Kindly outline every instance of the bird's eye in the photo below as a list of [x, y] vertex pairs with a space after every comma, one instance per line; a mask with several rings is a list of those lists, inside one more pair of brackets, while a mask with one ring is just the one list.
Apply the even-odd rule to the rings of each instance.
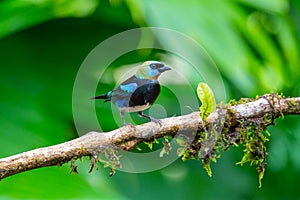
[[150, 66], [152, 69], [156, 69], [160, 68], [164, 66], [164, 64], [158, 63], [151, 63]]

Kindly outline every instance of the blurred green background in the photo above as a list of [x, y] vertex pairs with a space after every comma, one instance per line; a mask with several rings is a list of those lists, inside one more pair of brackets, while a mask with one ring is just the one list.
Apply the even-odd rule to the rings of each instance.
[[[242, 97], [253, 97], [273, 91], [283, 92], [287, 96], [300, 96], [300, 4], [298, 0], [188, 0], [184, 1], [176, 0], [171, 1], [153, 0], [149, 1], [121, 0], [102, 1], [92, 0], [2, 0], [0, 6], [0, 157], [5, 157], [29, 150], [59, 143], [78, 137], [72, 117], [72, 90], [77, 71], [85, 58], [93, 48], [106, 39], [120, 32], [134, 28], [151, 26], [169, 28], [186, 34], [202, 45], [217, 65], [225, 85], [227, 99], [238, 99]], [[108, 177], [109, 170], [101, 167], [91, 175], [88, 174], [89, 160], [76, 161], [79, 166], [79, 174], [69, 174], [70, 170], [69, 163], [59, 167], [42, 168], [13, 176], [0, 182], [0, 199], [26, 198], [35, 199], [47, 198], [94, 199], [243, 199], [300, 199], [299, 183], [300, 173], [300, 117], [288, 116], [283, 120], [276, 120], [276, 126], [267, 128], [271, 133], [271, 140], [268, 144], [268, 163], [262, 188], [258, 189], [257, 173], [254, 167], [234, 165], [242, 158], [242, 147], [229, 149], [216, 164], [212, 164], [213, 177], [209, 178], [202, 168], [201, 162], [193, 160], [182, 163], [181, 159], [161, 170], [143, 174], [133, 174], [118, 172], [112, 178]], [[123, 65], [133, 64], [151, 58], [160, 58], [150, 50], [121, 59], [112, 65], [111, 75]], [[178, 113], [178, 105], [173, 94], [165, 88], [157, 101], [167, 103], [167, 116]], [[108, 116], [103, 123], [103, 130], [111, 130], [117, 127], [110, 113], [110, 105], [104, 104], [103, 114]], [[113, 88], [117, 80], [107, 81], [100, 91]], [[177, 84], [175, 88], [185, 96], [185, 85]], [[170, 42], [166, 37], [162, 44]], [[101, 108], [102, 102], [98, 103], [96, 108]], [[136, 123], [145, 122], [141, 120]]]

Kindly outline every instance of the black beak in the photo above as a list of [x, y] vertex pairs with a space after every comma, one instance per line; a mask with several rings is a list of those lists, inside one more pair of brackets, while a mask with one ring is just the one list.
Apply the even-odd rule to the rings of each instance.
[[164, 72], [172, 69], [172, 68], [166, 65], [162, 66], [164, 67], [159, 68], [160, 73], [161, 72]]

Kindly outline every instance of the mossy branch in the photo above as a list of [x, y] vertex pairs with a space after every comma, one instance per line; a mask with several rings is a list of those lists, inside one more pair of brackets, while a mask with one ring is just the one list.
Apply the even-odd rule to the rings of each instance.
[[[252, 122], [259, 122], [260, 127], [265, 127], [274, 124], [274, 119], [286, 115], [300, 115], [300, 97], [294, 98], [284, 98], [274, 94], [269, 95], [265, 95], [256, 99], [242, 99], [236, 102], [232, 102], [225, 106], [220, 106], [210, 115], [206, 119], [205, 123], [202, 123], [199, 112], [194, 112], [187, 115], [162, 119], [162, 126], [160, 127], [155, 123], [151, 122], [136, 126], [125, 126], [115, 130], [106, 133], [90, 132], [76, 139], [57, 145], [36, 149], [8, 157], [0, 159], [0, 179], [2, 179], [23, 172], [42, 167], [59, 165], [86, 156], [90, 156], [92, 160], [91, 165], [91, 171], [98, 160], [97, 154], [103, 152], [109, 147], [117, 147], [127, 151], [135, 147], [138, 143], [152, 141], [158, 138], [169, 136], [173, 137], [180, 131], [181, 133], [190, 132], [197, 134], [207, 132], [208, 127], [221, 117], [224, 118], [225, 127], [220, 130], [226, 140], [225, 150], [229, 147], [237, 143], [247, 139], [247, 135], [243, 132], [247, 126], [251, 126]], [[203, 161], [212, 157], [212, 147], [205, 146], [210, 137], [205, 141], [201, 140], [201, 135], [196, 135], [187, 148], [189, 153], [185, 156], [194, 155], [196, 158], [198, 154]], [[206, 148], [199, 154], [201, 147], [203, 150], [203, 144]]]

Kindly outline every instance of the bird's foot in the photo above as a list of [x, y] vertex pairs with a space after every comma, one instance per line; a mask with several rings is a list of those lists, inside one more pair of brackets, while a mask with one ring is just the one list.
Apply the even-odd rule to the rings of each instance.
[[151, 121], [156, 123], [157, 125], [158, 123], [161, 128], [162, 124], [161, 120], [153, 118], [153, 117], [143, 114], [142, 111], [139, 111], [138, 114], [141, 118], [142, 117], [149, 119]]
[[161, 128], [162, 124], [161, 120], [153, 118], [154, 117], [150, 117], [150, 119], [151, 121], [156, 123], [157, 124], [158, 124]]

